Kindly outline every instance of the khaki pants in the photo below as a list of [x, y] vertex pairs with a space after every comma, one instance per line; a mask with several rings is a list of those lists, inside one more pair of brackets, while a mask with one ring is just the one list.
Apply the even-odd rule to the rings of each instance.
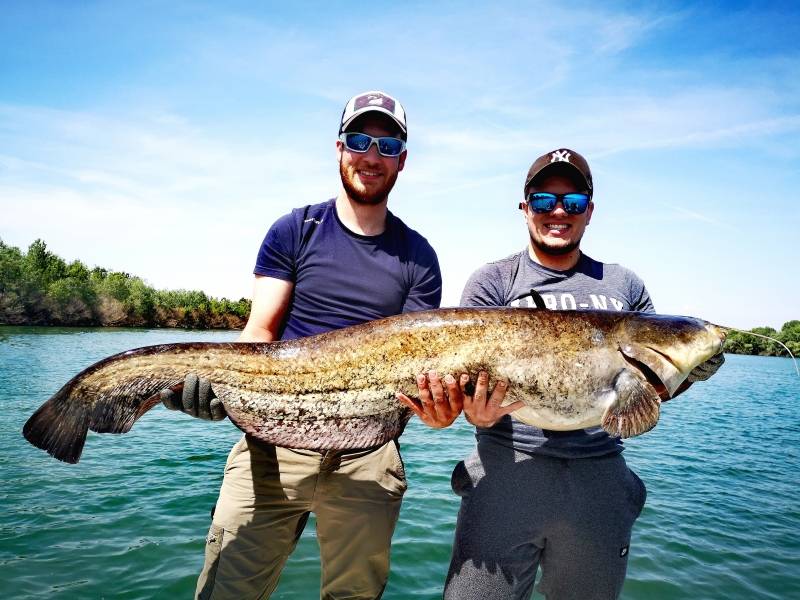
[[197, 599], [235, 599], [268, 598], [277, 585], [282, 568], [295, 547], [311, 511], [317, 516], [317, 533], [322, 565], [321, 597], [325, 599], [355, 599], [380, 598], [388, 578], [390, 543], [407, 483], [397, 442], [390, 442], [376, 449], [321, 452], [287, 449], [264, 444], [245, 436], [233, 448], [228, 458], [220, 494], [206, 543], [205, 563], [197, 584]]

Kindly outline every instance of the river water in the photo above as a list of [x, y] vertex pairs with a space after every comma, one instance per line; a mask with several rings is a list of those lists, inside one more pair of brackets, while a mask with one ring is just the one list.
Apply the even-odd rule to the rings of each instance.
[[[130, 433], [119, 436], [90, 434], [78, 465], [62, 464], [27, 443], [20, 434], [24, 422], [37, 407], [78, 371], [109, 354], [144, 345], [185, 341], [230, 341], [238, 333], [166, 330], [19, 328], [0, 327], [0, 536], [0, 589], [4, 598], [190, 598], [202, 561], [204, 538], [228, 451], [241, 434], [229, 421], [207, 423], [157, 407], [140, 419]], [[648, 502], [634, 529], [624, 599], [649, 600], [676, 599], [800, 598], [800, 381], [788, 359], [728, 355], [726, 364], [711, 381], [699, 384], [664, 408], [657, 428], [626, 443], [625, 458], [648, 486]], [[438, 598], [446, 574], [458, 501], [448, 487], [452, 466], [474, 446], [471, 428], [461, 419], [451, 429], [432, 431], [413, 420], [401, 438], [409, 485], [393, 543], [391, 576], [384, 598]], [[274, 598], [305, 600], [319, 596], [319, 561], [312, 519], [287, 565]]]

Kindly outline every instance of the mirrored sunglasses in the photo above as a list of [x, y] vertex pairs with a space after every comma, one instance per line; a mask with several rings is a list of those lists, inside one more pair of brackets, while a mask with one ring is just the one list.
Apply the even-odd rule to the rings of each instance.
[[587, 209], [590, 201], [589, 195], [585, 193], [574, 193], [558, 194], [543, 192], [533, 192], [528, 194], [527, 198], [527, 202], [530, 209], [537, 213], [547, 213], [555, 209], [560, 200], [566, 213], [575, 215], [584, 213]]
[[348, 150], [359, 153], [366, 153], [373, 143], [376, 144], [379, 154], [386, 157], [396, 157], [400, 155], [405, 148], [405, 142], [400, 139], [392, 137], [375, 137], [362, 133], [346, 133], [340, 134], [339, 138]]

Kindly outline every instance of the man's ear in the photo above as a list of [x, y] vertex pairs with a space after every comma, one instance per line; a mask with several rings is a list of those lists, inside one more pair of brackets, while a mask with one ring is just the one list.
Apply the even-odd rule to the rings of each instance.
[[405, 163], [407, 155], [407, 150], [405, 150], [399, 155], [398, 162], [398, 172], [403, 170]]
[[594, 207], [594, 204], [591, 200], [587, 208], [587, 216], [586, 225], [589, 225], [593, 211]]
[[337, 162], [341, 163], [344, 146], [342, 141], [337, 139], [336, 144], [336, 148]]

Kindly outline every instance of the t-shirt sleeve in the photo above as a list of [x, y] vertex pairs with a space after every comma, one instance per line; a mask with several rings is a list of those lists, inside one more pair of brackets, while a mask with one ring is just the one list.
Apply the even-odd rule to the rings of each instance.
[[655, 313], [655, 309], [648, 292], [643, 282], [639, 277], [630, 272], [631, 310], [638, 312]]
[[463, 307], [476, 307], [505, 306], [505, 301], [502, 291], [502, 281], [499, 269], [496, 264], [487, 264], [475, 271], [470, 277], [465, 285], [461, 298], [460, 305]]
[[438, 258], [433, 248], [423, 239], [416, 254], [412, 271], [411, 286], [402, 309], [403, 313], [437, 308], [441, 305], [442, 285], [442, 278]]
[[296, 275], [295, 247], [298, 234], [295, 230], [293, 215], [289, 214], [282, 217], [274, 223], [267, 233], [258, 253], [254, 274], [266, 276], [288, 281], [295, 281]]

